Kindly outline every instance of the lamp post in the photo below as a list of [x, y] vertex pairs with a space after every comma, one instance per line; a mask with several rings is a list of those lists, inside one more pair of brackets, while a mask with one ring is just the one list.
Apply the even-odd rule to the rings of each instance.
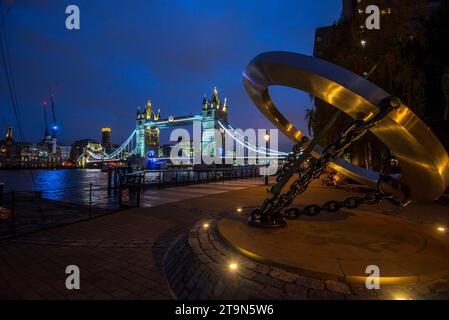
[[[267, 160], [268, 161], [269, 153], [268, 149], [270, 137], [269, 133], [268, 135], [268, 130], [266, 130], [266, 132], [264, 136], [266, 152]], [[265, 174], [265, 185], [268, 185], [268, 167], [269, 165], [267, 161], [266, 168], [267, 166], [267, 170]]]
[[221, 160], [222, 164], [226, 164], [226, 160], [225, 143], [225, 130], [222, 128], [219, 129], [219, 130], [221, 134], [221, 155], [222, 159]]

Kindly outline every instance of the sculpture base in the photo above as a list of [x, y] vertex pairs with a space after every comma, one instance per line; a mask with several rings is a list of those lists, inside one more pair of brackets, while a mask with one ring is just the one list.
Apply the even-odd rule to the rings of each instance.
[[366, 271], [369, 265], [379, 266], [381, 283], [385, 284], [402, 283], [411, 283], [435, 279], [449, 274], [449, 235], [429, 226], [419, 224], [402, 219], [356, 210], [330, 214], [326, 213], [314, 218], [305, 217], [304, 220], [288, 220], [286, 228], [268, 229], [255, 228], [248, 225], [246, 216], [252, 211], [248, 209], [239, 215], [232, 215], [219, 221], [219, 233], [230, 245], [245, 255], [264, 263], [277, 266], [306, 275], [330, 279], [343, 279], [349, 282], [364, 282], [369, 275]]

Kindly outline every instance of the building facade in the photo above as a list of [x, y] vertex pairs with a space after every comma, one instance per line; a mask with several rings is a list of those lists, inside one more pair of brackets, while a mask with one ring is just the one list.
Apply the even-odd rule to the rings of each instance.
[[[442, 1], [428, 0], [342, 0], [343, 9], [341, 19], [332, 25], [316, 29], [315, 37], [314, 56], [337, 64], [371, 81], [388, 92], [398, 97], [432, 128], [447, 148], [449, 144], [447, 127], [449, 123], [444, 117], [444, 106], [449, 105], [449, 97], [444, 99], [442, 80], [446, 72], [449, 80], [449, 46], [440, 43], [445, 33], [449, 32], [448, 13], [448, 4]], [[351, 145], [346, 155], [353, 163], [368, 168], [378, 170], [382, 162], [381, 154], [388, 149], [373, 135], [369, 133], [363, 139]], [[323, 128], [336, 109], [321, 100], [315, 98], [315, 111], [310, 114], [309, 124], [315, 135]], [[366, 22], [368, 15], [365, 9], [371, 5], [376, 5], [380, 10], [380, 29], [367, 29]], [[345, 128], [350, 121], [349, 117], [343, 116], [327, 135], [324, 144], [332, 143], [340, 134], [341, 128]], [[449, 83], [445, 86], [449, 88]]]
[[57, 168], [62, 166], [62, 160], [60, 148], [55, 145], [55, 140], [48, 135], [44, 135], [44, 136], [40, 143], [34, 144], [23, 142], [16, 142], [13, 137], [13, 132], [12, 128], [8, 128], [6, 136], [4, 140], [0, 141], [0, 168], [9, 168], [13, 169], [26, 168]]
[[112, 147], [111, 144], [111, 128], [102, 128], [102, 131], [101, 144], [106, 153], [110, 152]]

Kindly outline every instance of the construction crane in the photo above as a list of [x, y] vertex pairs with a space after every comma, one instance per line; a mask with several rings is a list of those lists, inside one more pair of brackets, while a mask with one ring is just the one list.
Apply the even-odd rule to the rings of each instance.
[[52, 93], [50, 96], [51, 105], [51, 109], [53, 118], [53, 123], [51, 129], [51, 134], [52, 138], [56, 138], [57, 133], [58, 133], [59, 128], [56, 121], [55, 109], [54, 100], [54, 96]]
[[47, 101], [45, 101], [41, 104], [43, 104], [44, 116], [45, 125], [44, 138], [48, 136], [49, 135], [48, 132], [48, 125], [47, 112], [46, 108], [47, 110]]

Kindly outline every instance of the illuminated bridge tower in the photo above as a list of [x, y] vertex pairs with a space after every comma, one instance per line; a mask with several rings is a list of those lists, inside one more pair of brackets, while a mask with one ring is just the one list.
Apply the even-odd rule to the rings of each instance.
[[149, 150], [153, 150], [157, 155], [160, 142], [160, 129], [149, 125], [145, 125], [145, 122], [150, 121], [158, 121], [160, 118], [160, 110], [158, 110], [157, 114], [153, 111], [152, 106], [149, 100], [143, 112], [138, 109], [136, 116], [136, 138], [137, 154], [142, 157], [146, 157]]
[[[212, 157], [217, 156], [220, 150], [216, 150], [215, 143], [216, 139], [215, 134], [215, 130], [220, 130], [221, 127], [219, 126], [218, 121], [224, 123], [228, 123], [228, 108], [226, 100], [226, 97], [223, 103], [219, 98], [217, 89], [215, 86], [212, 97], [208, 101], [205, 96], [203, 99], [202, 113], [203, 117], [202, 122], [202, 150], [207, 150], [206, 152]], [[224, 136], [222, 132], [222, 140]], [[223, 145], [223, 139], [222, 141], [222, 147]]]

